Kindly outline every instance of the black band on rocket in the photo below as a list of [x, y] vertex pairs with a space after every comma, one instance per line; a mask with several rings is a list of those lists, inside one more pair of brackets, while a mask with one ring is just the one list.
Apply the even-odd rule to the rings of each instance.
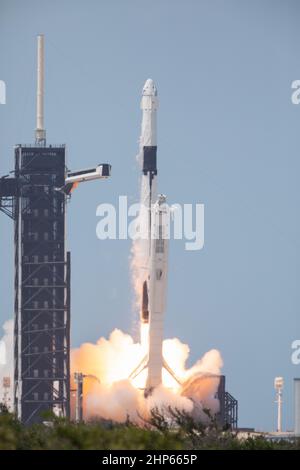
[[144, 146], [143, 149], [143, 174], [145, 175], [149, 172], [156, 175], [157, 173], [157, 146]]

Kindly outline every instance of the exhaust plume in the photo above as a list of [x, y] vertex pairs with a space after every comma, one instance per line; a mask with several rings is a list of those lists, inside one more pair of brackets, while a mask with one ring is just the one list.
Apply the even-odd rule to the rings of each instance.
[[[4, 334], [0, 341], [0, 403], [5, 403], [11, 410], [13, 403], [13, 334], [14, 324], [13, 320], [7, 320], [3, 325]], [[4, 378], [10, 378], [10, 386], [6, 388], [4, 385]]]

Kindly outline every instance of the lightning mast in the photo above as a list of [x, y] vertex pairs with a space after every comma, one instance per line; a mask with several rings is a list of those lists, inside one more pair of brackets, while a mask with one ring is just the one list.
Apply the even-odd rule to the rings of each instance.
[[36, 144], [41, 145], [46, 145], [46, 131], [44, 127], [44, 36], [40, 34], [37, 38], [37, 89], [36, 112], [36, 123], [35, 138]]

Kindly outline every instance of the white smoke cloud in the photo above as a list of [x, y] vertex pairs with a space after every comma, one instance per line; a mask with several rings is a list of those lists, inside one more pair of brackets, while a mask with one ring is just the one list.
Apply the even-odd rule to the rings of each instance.
[[110, 335], [108, 339], [101, 337], [96, 344], [86, 343], [71, 351], [71, 364], [72, 372], [79, 371], [88, 376], [84, 380], [84, 399], [83, 406], [85, 419], [96, 417], [122, 422], [126, 421], [128, 416], [132, 422], [140, 423], [149, 417], [151, 409], [157, 408], [163, 413], [169, 406], [175, 408], [189, 412], [196, 417], [205, 418], [202, 408], [209, 408], [213, 414], [219, 410], [219, 402], [215, 397], [219, 382], [219, 376], [222, 365], [220, 353], [216, 350], [208, 351], [192, 368], [186, 368], [186, 364], [189, 354], [189, 347], [176, 338], [168, 339], [163, 342], [164, 356], [168, 364], [180, 382], [180, 385], [164, 368], [163, 373], [163, 384], [155, 389], [152, 394], [145, 397], [144, 392], [147, 368], [134, 379], [130, 381], [129, 376], [142, 360], [145, 354], [145, 350], [143, 344], [134, 341], [132, 337], [116, 328]]
[[3, 377], [9, 377], [11, 385], [8, 391], [7, 397], [8, 403], [12, 407], [13, 399], [13, 334], [14, 324], [13, 320], [7, 320], [3, 325], [4, 334], [0, 341], [0, 402], [4, 401], [5, 390], [3, 386]]

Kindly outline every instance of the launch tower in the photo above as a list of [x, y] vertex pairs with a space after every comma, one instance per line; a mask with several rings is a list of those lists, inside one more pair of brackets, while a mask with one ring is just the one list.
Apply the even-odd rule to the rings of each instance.
[[[41, 420], [42, 412], [52, 410], [56, 415], [69, 417], [70, 411], [70, 253], [66, 251], [66, 205], [67, 195], [78, 182], [109, 176], [110, 165], [103, 165], [91, 170], [78, 172], [70, 178], [66, 168], [65, 145], [47, 145], [44, 124], [44, 108], [43, 104], [44, 88], [44, 38], [40, 34], [38, 38], [37, 83], [37, 120], [34, 145], [16, 145], [15, 150], [15, 165], [14, 176], [0, 178], [0, 210], [14, 220], [15, 274], [14, 331], [14, 405], [17, 416], [25, 424], [31, 424]], [[100, 174], [104, 166], [106, 171], [105, 175]]]

